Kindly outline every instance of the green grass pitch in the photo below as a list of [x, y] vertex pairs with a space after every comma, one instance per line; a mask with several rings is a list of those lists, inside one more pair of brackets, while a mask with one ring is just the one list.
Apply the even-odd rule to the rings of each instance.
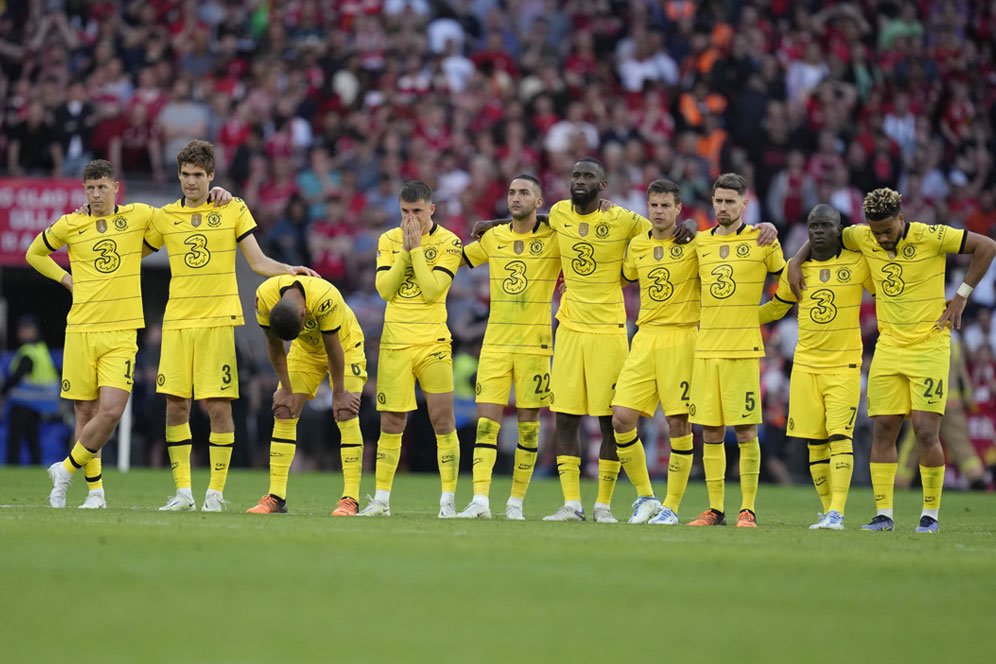
[[[49, 483], [43, 469], [2, 469], [0, 473], [0, 584], [3, 599], [0, 638], [5, 662], [629, 662], [989, 662], [994, 653], [992, 617], [996, 608], [996, 502], [992, 495], [944, 493], [939, 535], [913, 535], [920, 500], [918, 491], [896, 495], [897, 532], [876, 534], [857, 530], [873, 513], [869, 490], [853, 490], [845, 533], [808, 531], [819, 505], [811, 488], [760, 487], [759, 530], [544, 523], [538, 519], [558, 507], [557, 480], [535, 480], [526, 500], [526, 523], [437, 520], [438, 478], [426, 475], [398, 476], [390, 519], [370, 520], [329, 518], [342, 480], [335, 474], [292, 474], [288, 516], [242, 515], [267, 488], [264, 472], [233, 471], [226, 491], [229, 513], [158, 513], [173, 486], [168, 471], [104, 472], [110, 510], [94, 512], [77, 510], [85, 492], [82, 478], [75, 479], [65, 512], [45, 507]], [[680, 515], [686, 522], [705, 506], [704, 487], [693, 482]], [[634, 491], [623, 478], [616, 491], [615, 512], [623, 520]], [[493, 508], [500, 514], [510, 486], [506, 477], [493, 485]], [[200, 505], [208, 474], [194, 471], [194, 493]], [[462, 476], [457, 508], [469, 501], [470, 477]], [[726, 490], [731, 512], [740, 496], [736, 482]], [[589, 511], [596, 487], [587, 481], [582, 488]]]

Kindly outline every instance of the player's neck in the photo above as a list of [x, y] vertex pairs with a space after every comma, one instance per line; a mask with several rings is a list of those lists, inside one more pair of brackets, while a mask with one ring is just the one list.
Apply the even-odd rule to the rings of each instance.
[[717, 224], [716, 235], [724, 236], [735, 234], [745, 225], [742, 218], [735, 223], [728, 226], [718, 225]]
[[591, 214], [598, 210], [600, 203], [597, 197], [595, 200], [583, 206], [576, 203], [572, 203], [572, 207], [576, 213], [583, 216]]
[[511, 229], [516, 233], [521, 234], [526, 234], [532, 232], [537, 223], [536, 215], [535, 212], [527, 217], [519, 218], [512, 217]]
[[655, 227], [651, 228], [651, 238], [659, 241], [663, 241], [673, 237], [675, 228], [675, 224], [673, 224], [665, 229], [659, 230]]
[[206, 195], [202, 198], [195, 199], [190, 197], [185, 197], [184, 202], [184, 206], [190, 208], [194, 208], [199, 207], [205, 204], [208, 200], [208, 195]]
[[839, 252], [840, 248], [832, 246], [831, 247], [820, 250], [814, 247], [811, 252], [811, 258], [816, 261], [825, 261], [835, 257]]

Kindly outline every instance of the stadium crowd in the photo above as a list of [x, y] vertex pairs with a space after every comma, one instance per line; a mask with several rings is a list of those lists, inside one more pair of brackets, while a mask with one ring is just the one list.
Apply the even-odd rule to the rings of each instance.
[[[711, 224], [711, 183], [722, 171], [742, 173], [752, 185], [746, 222], [774, 222], [789, 256], [805, 240], [805, 215], [817, 202], [828, 202], [850, 222], [861, 222], [863, 193], [884, 186], [899, 189], [909, 219], [951, 225], [996, 237], [996, 143], [996, 1], [836, 2], [637, 0], [291, 0], [286, 2], [198, 0], [40, 1], [8, 2], [0, 21], [0, 165], [8, 175], [77, 176], [89, 158], [108, 158], [128, 181], [146, 180], [170, 190], [177, 150], [195, 137], [211, 140], [219, 150], [218, 182], [245, 199], [263, 230], [259, 240], [276, 260], [311, 266], [342, 289], [365, 331], [373, 360], [385, 306], [373, 287], [377, 236], [400, 221], [398, 194], [402, 181], [419, 178], [433, 186], [437, 221], [465, 240], [475, 220], [504, 216], [507, 181], [518, 172], [538, 175], [547, 205], [570, 196], [568, 174], [576, 159], [593, 154], [605, 162], [611, 201], [646, 215], [646, 184], [662, 175], [681, 183], [684, 212], [704, 228]], [[970, 381], [961, 394], [970, 411], [988, 413], [990, 438], [996, 416], [996, 328], [991, 324], [996, 298], [992, 271], [975, 292], [961, 337]], [[791, 318], [770, 330], [763, 372], [767, 474], [787, 482], [790, 469], [778, 461], [794, 449], [783, 440], [795, 323]], [[466, 404], [465, 424], [472, 427], [474, 359], [487, 317], [487, 274], [460, 272], [448, 301], [455, 344], [458, 399]], [[243, 414], [265, 428], [270, 372], [260, 369], [258, 392]], [[866, 354], [874, 347], [874, 305], [865, 303]], [[377, 424], [371, 408], [363, 425], [371, 440]], [[964, 264], [955, 263], [948, 280], [957, 286]], [[638, 305], [636, 290], [629, 291], [632, 314]], [[155, 347], [154, 326], [145, 347]]]

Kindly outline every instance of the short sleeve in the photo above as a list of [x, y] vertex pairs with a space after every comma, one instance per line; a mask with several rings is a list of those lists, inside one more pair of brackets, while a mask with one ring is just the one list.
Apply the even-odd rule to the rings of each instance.
[[255, 303], [256, 319], [258, 324], [262, 327], [269, 327], [270, 321], [270, 313], [272, 305], [269, 301], [269, 292], [272, 291], [272, 284], [268, 281], [262, 284], [256, 291]]
[[63, 215], [50, 226], [42, 231], [42, 239], [47, 248], [53, 252], [57, 250], [66, 244], [66, 232], [68, 225], [68, 219], [66, 215]]
[[161, 208], [155, 210], [146, 228], [144, 239], [145, 244], [155, 251], [158, 251], [163, 245], [162, 223], [165, 218], [165, 212]]
[[855, 226], [849, 226], [842, 229], [842, 244], [845, 249], [852, 251], [859, 251], [860, 249], [859, 245], [860, 239], [859, 235], [860, 231], [859, 227]]
[[638, 271], [636, 265], [636, 261], [631, 244], [627, 249], [627, 251], [623, 261], [622, 271], [624, 278], [631, 282], [634, 282], [638, 280]]
[[552, 207], [548, 216], [548, 222], [550, 226], [554, 231], [558, 231], [562, 230], [563, 214], [564, 216], [563, 207], [563, 202], [559, 202]]
[[653, 226], [649, 220], [638, 213], [626, 210], [632, 223], [628, 238], [631, 239], [638, 236], [647, 234]]
[[958, 229], [942, 224], [937, 224], [939, 225], [928, 227], [927, 236], [936, 236], [936, 240], [939, 254], [955, 254], [963, 251], [967, 237], [968, 230]]
[[468, 244], [463, 247], [463, 256], [469, 266], [473, 268], [480, 266], [488, 261], [489, 256], [483, 240]]
[[787, 273], [783, 271], [779, 278], [778, 285], [774, 297], [779, 300], [785, 303], [793, 303], [797, 302], [797, 299], [793, 293], [787, 279]]
[[237, 217], [236, 222], [236, 237], [239, 242], [256, 230], [257, 224], [246, 203], [241, 198], [236, 198], [229, 204], [237, 207], [236, 208]]
[[329, 286], [317, 299], [318, 303], [314, 314], [319, 330], [323, 333], [330, 333], [338, 331], [342, 326], [344, 322], [344, 302], [341, 295], [333, 288]]
[[786, 263], [780, 243], [777, 240], [767, 247], [768, 251], [765, 260], [767, 271], [773, 274], [780, 273], [784, 270]]
[[463, 246], [461, 241], [458, 237], [454, 236], [446, 240], [442, 249], [442, 254], [439, 260], [433, 269], [445, 271], [454, 277], [463, 258]]

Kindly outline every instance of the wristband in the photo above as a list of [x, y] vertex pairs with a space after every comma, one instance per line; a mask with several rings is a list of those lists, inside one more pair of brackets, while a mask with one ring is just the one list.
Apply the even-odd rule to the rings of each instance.
[[967, 300], [975, 288], [964, 282], [958, 287], [956, 293]]

